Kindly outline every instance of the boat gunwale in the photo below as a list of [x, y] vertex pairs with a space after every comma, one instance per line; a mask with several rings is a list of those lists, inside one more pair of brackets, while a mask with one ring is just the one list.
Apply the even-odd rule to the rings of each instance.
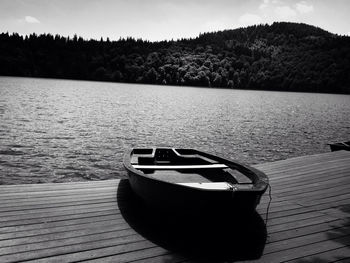
[[[240, 184], [233, 184], [231, 189], [206, 189], [196, 188], [191, 186], [173, 183], [173, 182], [166, 181], [153, 177], [148, 176], [139, 170], [133, 167], [131, 163], [131, 157], [134, 150], [140, 148], [130, 148], [125, 152], [123, 160], [123, 164], [127, 171], [147, 179], [152, 180], [169, 185], [176, 185], [176, 186], [198, 191], [229, 192], [235, 191], [240, 192], [252, 192], [256, 193], [259, 192], [262, 194], [265, 192], [269, 184], [269, 181], [267, 175], [261, 171], [248, 165], [242, 163], [235, 160], [230, 160], [220, 156], [190, 148], [184, 148], [182, 149], [193, 151], [197, 154], [201, 155], [208, 158], [211, 158], [217, 161], [220, 160], [224, 164], [228, 166], [228, 168], [235, 169], [242, 173], [246, 176], [252, 180], [253, 187], [250, 189], [242, 189], [235, 187]], [[156, 149], [172, 149], [176, 152], [176, 148], [172, 147], [149, 147], [141, 149], [152, 149], [152, 153], [153, 155]], [[251, 173], [252, 177], [248, 176], [247, 173]], [[246, 172], [242, 172], [243, 169]]]

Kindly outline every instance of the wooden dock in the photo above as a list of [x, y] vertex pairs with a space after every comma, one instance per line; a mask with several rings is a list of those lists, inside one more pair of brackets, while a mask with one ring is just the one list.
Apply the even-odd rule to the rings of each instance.
[[[182, 218], [180, 212], [170, 216], [148, 210], [134, 197], [126, 180], [114, 180], [90, 182], [0, 186], [0, 262], [82, 262], [200, 262], [204, 261], [295, 262], [350, 262], [350, 152], [339, 151], [255, 165], [269, 176], [272, 188], [272, 200], [268, 215], [266, 214], [269, 200], [268, 191], [264, 196], [256, 214], [243, 219], [233, 215], [234, 211], [229, 212], [230, 216], [221, 218], [216, 215], [207, 215], [208, 220], [202, 217], [196, 218]], [[264, 223], [268, 216], [267, 227]]]

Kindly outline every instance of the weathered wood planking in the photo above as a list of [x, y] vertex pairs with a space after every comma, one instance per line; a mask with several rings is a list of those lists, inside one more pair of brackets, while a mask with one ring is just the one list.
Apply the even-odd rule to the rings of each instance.
[[[205, 259], [205, 251], [192, 251], [190, 246], [169, 246], [170, 240], [163, 240], [166, 236], [155, 236], [147, 230], [148, 224], [142, 231], [141, 227], [147, 212], [141, 215], [135, 205], [139, 205], [133, 198], [126, 180], [109, 180], [105, 181], [52, 184], [12, 185], [0, 186], [0, 262], [74, 262], [78, 261], [99, 262], [200, 262]], [[233, 249], [226, 261], [277, 262], [285, 261], [296, 262], [320, 262], [349, 261], [350, 251], [350, 152], [340, 151], [295, 158], [255, 166], [269, 175], [272, 188], [272, 202], [269, 209], [267, 226], [264, 225], [265, 236], [260, 243], [261, 254], [255, 257], [244, 253], [236, 257], [231, 257], [239, 240], [234, 240], [234, 233], [238, 233], [243, 226], [228, 226], [229, 237], [224, 231], [215, 236], [224, 238], [228, 245], [225, 249]], [[269, 196], [266, 192], [259, 207], [257, 215], [261, 221], [266, 218]], [[222, 260], [220, 251], [215, 251], [209, 255], [213, 261]], [[192, 237], [183, 232], [178, 240], [184, 242]], [[254, 239], [256, 229], [246, 234]], [[213, 247], [219, 240], [208, 239], [208, 243], [213, 242]], [[206, 226], [215, 229], [216, 225]]]

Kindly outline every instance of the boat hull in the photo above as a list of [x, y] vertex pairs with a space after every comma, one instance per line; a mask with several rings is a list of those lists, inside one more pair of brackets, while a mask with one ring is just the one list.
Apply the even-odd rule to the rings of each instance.
[[350, 151], [350, 141], [346, 142], [339, 143], [329, 144], [331, 151], [335, 151], [344, 150]]
[[[213, 189], [209, 190], [205, 189], [199, 189], [180, 185], [165, 181], [155, 179], [144, 174], [133, 167], [130, 163], [130, 156], [132, 153], [132, 149], [125, 154], [124, 161], [124, 165], [128, 173], [129, 180], [132, 190], [149, 205], [158, 207], [174, 209], [172, 208], [191, 209], [236, 209], [242, 211], [253, 211], [260, 201], [261, 196], [266, 190], [268, 184], [268, 180], [265, 174], [253, 168], [249, 167], [254, 173], [258, 174], [259, 179], [254, 190], [250, 191], [219, 190]], [[209, 154], [197, 151], [199, 153], [216, 159], [229, 164], [236, 164], [238, 163]]]

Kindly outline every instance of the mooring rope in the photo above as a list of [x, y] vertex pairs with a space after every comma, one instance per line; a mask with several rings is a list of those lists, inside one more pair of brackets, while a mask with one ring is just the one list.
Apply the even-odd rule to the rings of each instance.
[[266, 212], [265, 225], [267, 226], [269, 212], [270, 206], [272, 199], [272, 188], [270, 184], [268, 184], [269, 192], [269, 201]]

